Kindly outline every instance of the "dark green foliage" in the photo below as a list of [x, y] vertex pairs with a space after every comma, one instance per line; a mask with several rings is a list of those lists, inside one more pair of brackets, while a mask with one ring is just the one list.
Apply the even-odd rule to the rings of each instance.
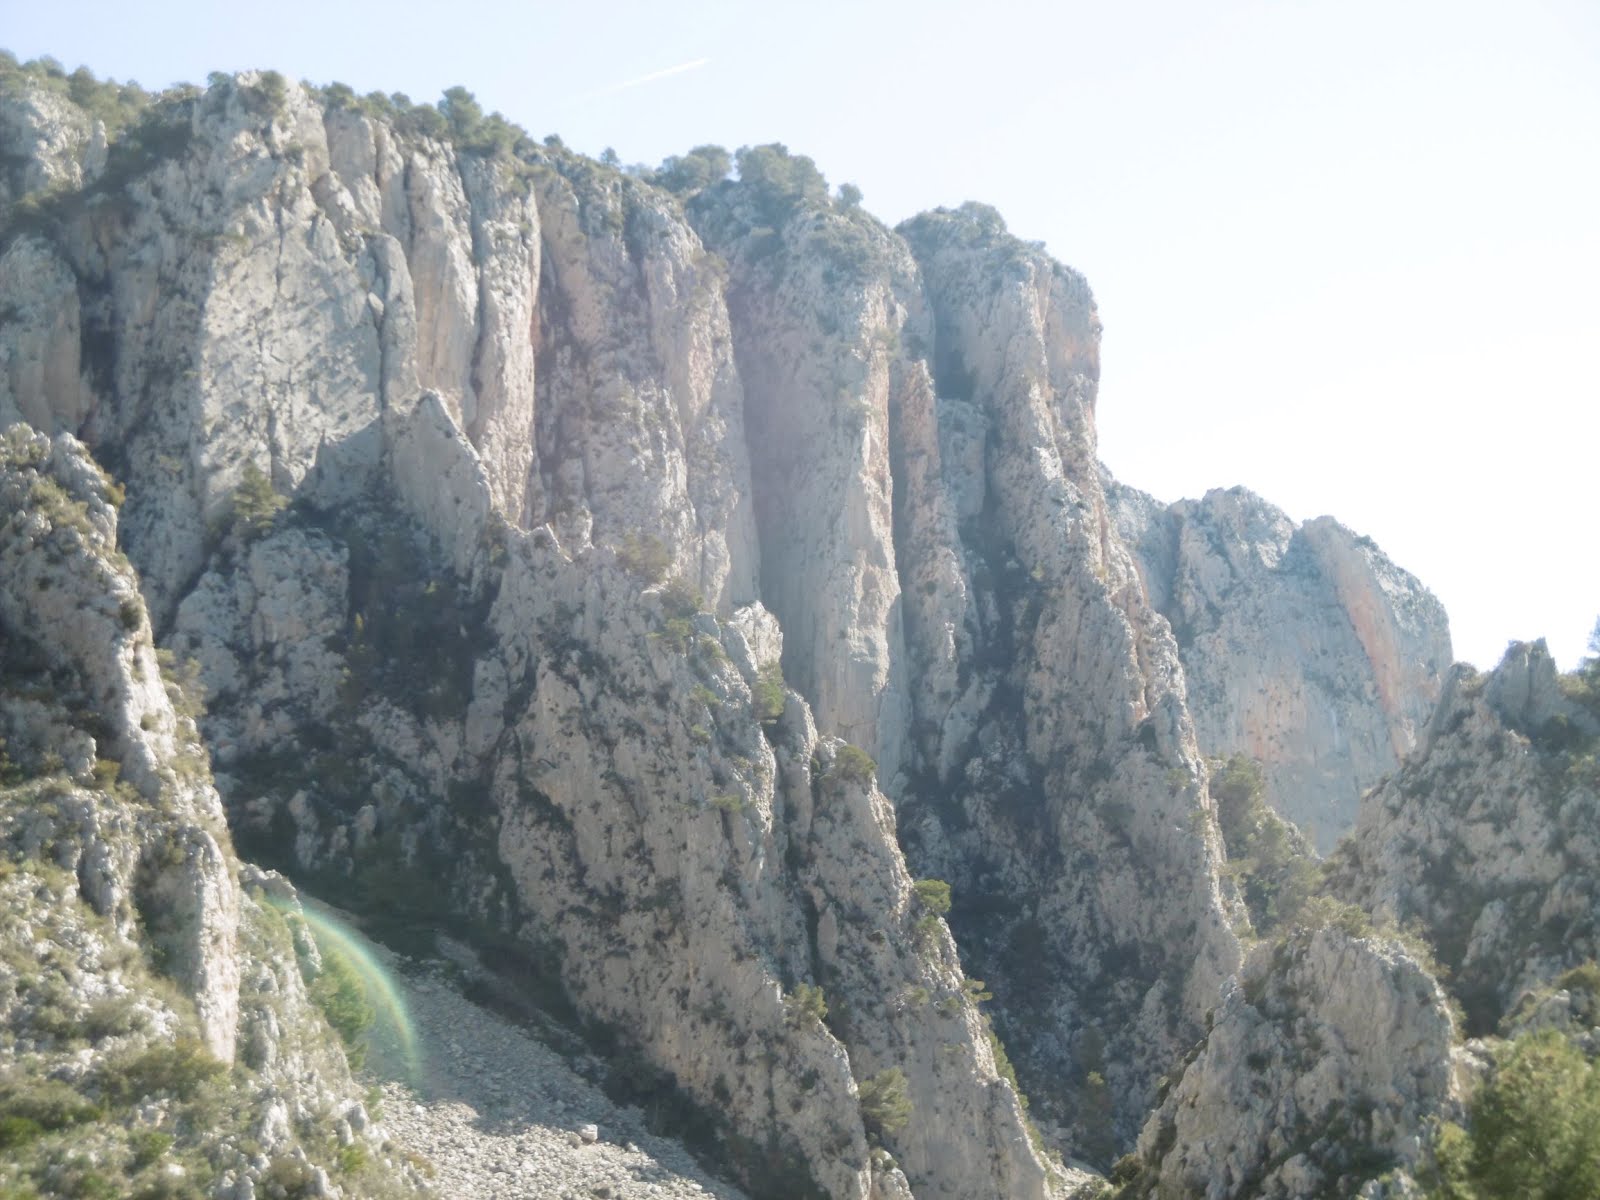
[[158, 1161], [173, 1146], [174, 1138], [169, 1134], [153, 1130], [142, 1130], [130, 1133], [129, 1141], [132, 1158], [132, 1165], [135, 1170], [140, 1170]]
[[821, 1024], [827, 1016], [828, 1009], [822, 987], [802, 982], [785, 999], [786, 1013], [790, 1022], [801, 1027], [810, 1027]]
[[824, 280], [843, 278], [859, 283], [870, 278], [879, 261], [879, 249], [864, 220], [835, 215], [819, 221], [813, 226], [806, 243], [807, 251], [818, 255], [826, 261]]
[[679, 577], [671, 580], [662, 587], [661, 596], [663, 607], [671, 616], [681, 618], [691, 618], [705, 610], [705, 602], [703, 594], [689, 582]]
[[132, 81], [120, 85], [113, 80], [99, 80], [86, 68], [80, 67], [68, 75], [57, 61], [47, 57], [20, 64], [8, 53], [0, 52], [0, 95], [17, 94], [26, 86], [40, 87], [64, 96], [83, 110], [92, 119], [104, 122], [107, 139], [114, 141], [151, 101], [151, 95]]
[[119, 1059], [103, 1067], [96, 1080], [107, 1099], [116, 1104], [131, 1104], [147, 1097], [169, 1095], [184, 1101], [194, 1100], [203, 1086], [227, 1073], [226, 1066], [213, 1057], [196, 1038], [181, 1034], [174, 1042], [154, 1044], [142, 1052]]
[[508, 157], [519, 143], [527, 140], [525, 133], [496, 112], [486, 116], [472, 93], [459, 85], [446, 90], [438, 106], [446, 128], [446, 134], [454, 145], [463, 152], [486, 157]]
[[825, 207], [828, 202], [828, 184], [810, 157], [791, 154], [781, 142], [753, 147], [742, 147], [735, 156], [740, 182], [750, 188], [766, 224], [777, 228], [804, 205]]
[[872, 758], [859, 748], [847, 743], [840, 747], [835, 755], [829, 774], [833, 777], [860, 784], [867, 784], [871, 782], [876, 772], [876, 763]]
[[786, 691], [780, 663], [774, 661], [761, 669], [754, 691], [754, 699], [756, 714], [763, 723], [771, 724], [782, 716], [786, 707]]
[[1266, 936], [1292, 923], [1317, 886], [1319, 872], [1301, 833], [1266, 806], [1263, 796], [1264, 776], [1259, 764], [1237, 753], [1226, 760], [1214, 760], [1211, 765], [1211, 794], [1216, 805], [1217, 819], [1230, 860], [1228, 870], [1237, 881], [1257, 935]]
[[410, 135], [442, 140], [449, 136], [450, 128], [447, 118], [436, 108], [423, 104], [414, 105], [403, 93], [395, 93], [391, 100], [396, 105], [395, 126], [398, 131]]
[[723, 147], [714, 145], [701, 145], [690, 150], [686, 155], [667, 157], [653, 175], [652, 183], [682, 197], [691, 195], [726, 179], [733, 165], [733, 159]]
[[899, 1067], [891, 1067], [859, 1083], [859, 1104], [862, 1118], [869, 1134], [878, 1137], [896, 1132], [908, 1124], [913, 1111], [905, 1075]]
[[234, 491], [230, 503], [229, 515], [230, 529], [244, 543], [255, 541], [271, 530], [278, 516], [289, 503], [287, 498], [277, 494], [268, 475], [252, 462], [246, 464], [241, 474], [241, 481]]
[[848, 212], [859, 208], [863, 199], [863, 194], [860, 188], [852, 183], [847, 182], [840, 185], [838, 189], [838, 199], [840, 207]]
[[941, 917], [949, 913], [952, 905], [952, 897], [950, 885], [944, 881], [936, 879], [923, 879], [915, 882], [913, 888], [920, 906], [926, 911]]
[[322, 961], [322, 971], [311, 983], [308, 990], [310, 997], [340, 1037], [351, 1065], [358, 1068], [365, 1059], [366, 1047], [365, 1036], [375, 1021], [375, 1011], [360, 975], [347, 957], [323, 939], [318, 939], [318, 948]]
[[1468, 1131], [1446, 1125], [1436, 1145], [1438, 1166], [1433, 1195], [1442, 1200], [1490, 1200], [1514, 1196], [1528, 1200], [1589, 1200], [1600, 1195], [1600, 1070], [1558, 1032], [1547, 1030], [1520, 1037], [1500, 1053], [1492, 1077], [1472, 1101]]
[[641, 537], [631, 533], [626, 536], [616, 552], [619, 563], [627, 570], [652, 585], [659, 583], [666, 579], [671, 563], [670, 551], [660, 539], [648, 535]]
[[19, 1146], [44, 1134], [99, 1120], [103, 1115], [101, 1108], [64, 1083], [49, 1079], [28, 1079], [0, 1084], [0, 1149]]

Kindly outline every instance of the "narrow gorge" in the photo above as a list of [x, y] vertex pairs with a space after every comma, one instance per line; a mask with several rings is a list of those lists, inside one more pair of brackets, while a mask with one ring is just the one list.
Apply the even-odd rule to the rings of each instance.
[[[156, 94], [0, 62], [0, 629], [0, 883], [19, 930], [0, 939], [0, 1098], [77, 1087], [81, 1120], [6, 1109], [36, 1126], [0, 1186], [69, 1195], [66, 1172], [121, 1171], [130, 1195], [219, 1197], [444, 1194], [351, 1076], [327, 959], [295, 888], [346, 907], [392, 947], [472, 946], [527, 1007], [560, 1010], [633, 1104], [673, 1109], [707, 1169], [757, 1197], [1402, 1196], [1438, 1164], [1436, 1130], [1467, 1123], [1474, 1079], [1494, 1077], [1492, 1035], [1531, 1002], [1586, 1011], [1571, 972], [1596, 956], [1595, 682], [1521, 646], [1488, 678], [1452, 664], [1443, 607], [1373, 544], [1326, 517], [1301, 526], [1242, 488], [1168, 506], [1115, 482], [1096, 456], [1100, 321], [1088, 283], [975, 203], [887, 227], [784, 146], [700, 147], [655, 169], [620, 168], [529, 137], [456, 89], [437, 107], [250, 72]], [[118, 1063], [186, 1046], [197, 1081], [110, 1082]], [[1230, 808], [1225, 785], [1250, 758], [1260, 785]], [[82, 1017], [51, 1029], [44, 987]], [[109, 997], [130, 1015], [108, 1033], [93, 1016]], [[202, 1098], [232, 1114], [202, 1137]]]

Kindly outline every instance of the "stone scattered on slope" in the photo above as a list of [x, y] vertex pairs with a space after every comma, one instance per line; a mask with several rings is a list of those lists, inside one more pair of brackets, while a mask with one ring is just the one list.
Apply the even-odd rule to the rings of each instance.
[[393, 973], [415, 1032], [420, 1074], [388, 1028], [375, 1035], [366, 1072], [381, 1082], [383, 1124], [397, 1142], [429, 1165], [420, 1167], [430, 1189], [441, 1197], [481, 1200], [520, 1200], [532, 1196], [569, 1200], [610, 1197], [616, 1200], [743, 1199], [743, 1193], [710, 1177], [679, 1144], [650, 1134], [638, 1109], [617, 1108], [590, 1077], [600, 1073], [598, 1060], [561, 1054], [526, 1029], [462, 996], [460, 967], [442, 962], [401, 967], [393, 954], [372, 948]]

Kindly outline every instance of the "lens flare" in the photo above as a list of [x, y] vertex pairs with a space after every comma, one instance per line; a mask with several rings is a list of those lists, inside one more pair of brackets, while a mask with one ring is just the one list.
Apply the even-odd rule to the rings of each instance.
[[302, 908], [298, 915], [304, 919], [318, 939], [344, 955], [359, 975], [375, 1013], [375, 1021], [368, 1035], [370, 1065], [384, 1075], [398, 1073], [414, 1088], [420, 1087], [423, 1077], [421, 1049], [402, 989], [393, 970], [384, 961], [378, 948], [356, 928], [329, 908], [302, 894]]

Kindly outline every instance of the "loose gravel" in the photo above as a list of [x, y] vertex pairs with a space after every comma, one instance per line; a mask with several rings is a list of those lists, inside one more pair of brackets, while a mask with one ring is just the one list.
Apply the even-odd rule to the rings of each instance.
[[436, 1195], [451, 1200], [591, 1200], [598, 1197], [614, 1200], [746, 1200], [741, 1192], [708, 1176], [679, 1143], [650, 1134], [638, 1109], [617, 1107], [586, 1074], [599, 1078], [603, 1065], [591, 1056], [563, 1054], [520, 1025], [467, 999], [460, 990], [463, 968], [469, 977], [477, 967], [464, 947], [450, 945], [450, 961], [402, 968], [395, 956], [376, 946], [373, 955], [394, 970], [414, 1027], [420, 1064], [412, 1066], [393, 1031], [375, 1030], [364, 1074], [382, 1090], [381, 1122], [396, 1142], [427, 1161], [420, 1167]]

